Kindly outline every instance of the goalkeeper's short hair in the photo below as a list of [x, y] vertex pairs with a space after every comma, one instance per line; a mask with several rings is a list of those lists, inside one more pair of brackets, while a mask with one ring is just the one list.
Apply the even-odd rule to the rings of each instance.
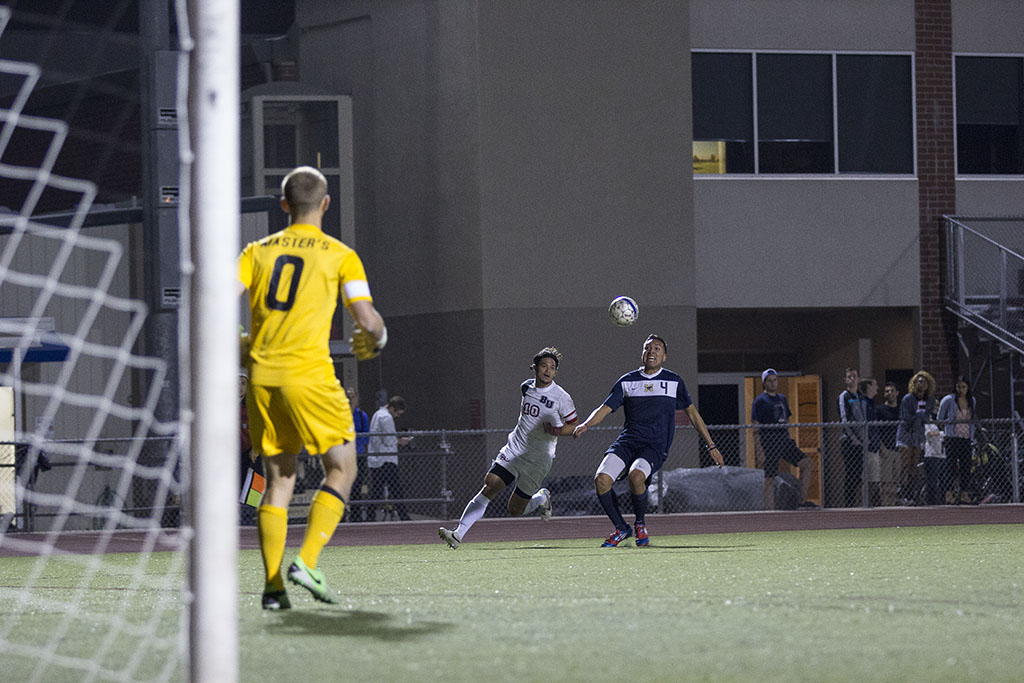
[[281, 185], [282, 195], [287, 202], [292, 215], [303, 215], [316, 209], [320, 204], [328, 190], [326, 179], [320, 171], [312, 167], [306, 166], [300, 166], [288, 173], [282, 181]]

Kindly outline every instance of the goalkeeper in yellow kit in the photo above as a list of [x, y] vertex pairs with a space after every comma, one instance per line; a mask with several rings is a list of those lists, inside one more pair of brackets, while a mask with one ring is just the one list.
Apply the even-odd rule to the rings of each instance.
[[250, 366], [250, 388], [247, 398], [250, 434], [254, 450], [263, 455], [267, 485], [258, 514], [259, 541], [267, 578], [261, 603], [264, 609], [288, 609], [290, 605], [281, 572], [288, 522], [288, 509], [296, 479], [296, 457], [302, 449], [321, 456], [326, 477], [311, 501], [304, 541], [287, 574], [289, 580], [308, 589], [318, 601], [336, 602], [317, 567], [318, 556], [333, 534], [343, 514], [356, 473], [355, 438], [352, 415], [345, 392], [336, 378], [329, 350], [330, 330], [339, 295], [358, 326], [350, 344], [359, 361], [375, 357], [388, 341], [384, 321], [375, 309], [361, 260], [354, 250], [321, 231], [321, 220], [330, 203], [325, 177], [313, 167], [297, 167], [282, 180], [282, 208], [292, 217], [287, 229], [247, 245], [238, 259], [239, 281], [248, 291], [252, 328], [245, 362]]

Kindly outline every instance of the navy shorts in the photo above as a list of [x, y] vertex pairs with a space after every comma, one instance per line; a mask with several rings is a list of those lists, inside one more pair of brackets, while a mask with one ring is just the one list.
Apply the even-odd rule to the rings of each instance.
[[765, 478], [771, 478], [777, 475], [780, 460], [785, 460], [796, 467], [807, 456], [790, 437], [785, 436], [762, 443], [765, 454], [764, 471]]

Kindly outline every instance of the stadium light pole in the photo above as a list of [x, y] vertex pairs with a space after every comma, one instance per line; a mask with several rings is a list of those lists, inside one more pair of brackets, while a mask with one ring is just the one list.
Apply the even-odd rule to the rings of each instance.
[[238, 680], [238, 444], [239, 290], [235, 262], [239, 246], [240, 152], [239, 0], [187, 0], [190, 38], [187, 109], [191, 151], [182, 162], [183, 170], [190, 166], [188, 229], [189, 248], [181, 250], [191, 258], [192, 273], [183, 260], [183, 282], [187, 282], [190, 315], [189, 336], [189, 369], [191, 421], [190, 446], [191, 475], [190, 520], [194, 533], [189, 554], [191, 591], [189, 642], [190, 680], [230, 683]]

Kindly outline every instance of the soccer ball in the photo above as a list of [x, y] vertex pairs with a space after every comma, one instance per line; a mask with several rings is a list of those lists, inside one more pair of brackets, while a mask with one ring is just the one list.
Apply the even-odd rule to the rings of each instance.
[[609, 307], [609, 316], [615, 325], [625, 327], [633, 324], [638, 319], [639, 311], [638, 305], [632, 298], [625, 296], [619, 296], [612, 301]]

